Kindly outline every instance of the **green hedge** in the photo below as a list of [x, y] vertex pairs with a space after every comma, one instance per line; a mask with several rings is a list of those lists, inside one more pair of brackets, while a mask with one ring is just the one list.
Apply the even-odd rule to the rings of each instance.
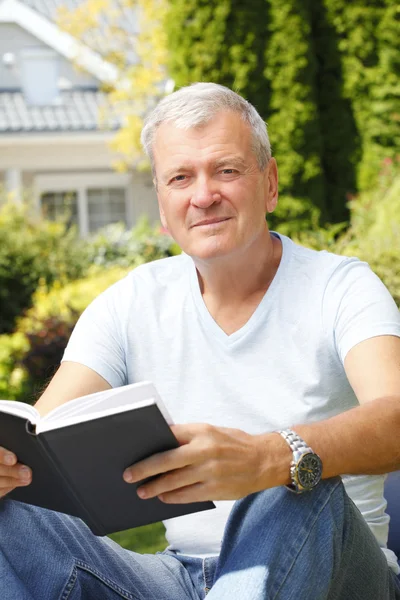
[[400, 35], [400, 6], [396, 0], [367, 1], [323, 0], [253, 0], [247, 3], [236, 0], [170, 0], [170, 9], [165, 22], [169, 52], [169, 71], [178, 88], [195, 81], [212, 81], [232, 87], [253, 103], [268, 123], [273, 150], [280, 168], [281, 198], [277, 212], [269, 218], [273, 228], [280, 227], [287, 233], [296, 233], [313, 227], [316, 222], [340, 222], [348, 219], [347, 198], [356, 192], [367, 190], [377, 181], [380, 161], [385, 157], [394, 158], [400, 147], [400, 54], [398, 50]]
[[83, 243], [78, 240], [75, 229], [68, 229], [65, 224], [36, 219], [31, 215], [27, 206], [18, 206], [14, 204], [4, 204], [0, 210], [0, 334], [12, 331], [15, 326], [16, 318], [31, 305], [32, 295], [41, 280], [50, 285], [55, 279], [69, 280], [82, 276], [85, 272], [88, 264], [83, 252]]
[[345, 0], [324, 0], [328, 21], [334, 30], [338, 40], [337, 47], [340, 54], [343, 71], [343, 95], [351, 105], [360, 141], [360, 158], [357, 164], [358, 178], [358, 189], [367, 190], [377, 182], [379, 175], [379, 163], [385, 156], [394, 159], [400, 148], [400, 57], [399, 49], [400, 29], [400, 6], [397, 0], [383, 0], [346, 2]]

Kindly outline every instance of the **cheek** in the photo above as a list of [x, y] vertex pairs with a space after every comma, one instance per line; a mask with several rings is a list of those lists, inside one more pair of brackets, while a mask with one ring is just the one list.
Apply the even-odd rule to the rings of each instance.
[[160, 212], [163, 214], [165, 223], [171, 231], [181, 228], [185, 224], [186, 220], [187, 210], [187, 206], [185, 202], [175, 197], [170, 197], [163, 200], [160, 204]]

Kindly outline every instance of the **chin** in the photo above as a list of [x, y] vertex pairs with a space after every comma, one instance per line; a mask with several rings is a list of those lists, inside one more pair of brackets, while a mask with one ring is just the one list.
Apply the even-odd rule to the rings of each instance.
[[231, 244], [223, 243], [213, 243], [210, 239], [205, 243], [201, 243], [191, 244], [187, 250], [183, 249], [185, 253], [193, 257], [202, 260], [210, 260], [215, 259], [222, 258], [230, 254], [236, 249]]

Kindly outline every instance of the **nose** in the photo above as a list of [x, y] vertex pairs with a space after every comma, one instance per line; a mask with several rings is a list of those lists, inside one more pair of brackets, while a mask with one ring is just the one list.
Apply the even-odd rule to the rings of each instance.
[[206, 177], [200, 177], [196, 180], [191, 201], [193, 205], [199, 208], [205, 209], [209, 207], [216, 202], [219, 202], [221, 198], [220, 194], [211, 181]]

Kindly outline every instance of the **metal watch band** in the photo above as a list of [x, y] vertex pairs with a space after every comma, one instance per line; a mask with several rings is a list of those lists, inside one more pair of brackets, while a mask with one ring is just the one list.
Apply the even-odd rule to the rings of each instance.
[[[284, 439], [292, 451], [293, 457], [290, 467], [291, 484], [285, 485], [289, 490], [298, 494], [311, 489], [317, 485], [321, 478], [322, 468], [322, 464], [321, 460], [297, 433], [290, 429], [286, 429], [277, 431]], [[309, 465], [312, 469], [316, 469], [314, 481], [304, 482], [299, 477], [298, 467], [303, 459], [308, 455], [313, 458], [313, 463]], [[305, 469], [309, 473], [313, 473], [309, 469]]]
[[294, 459], [297, 460], [306, 452], [313, 452], [312, 450], [300, 436], [290, 429], [286, 429], [284, 430], [279, 430], [278, 433], [283, 437], [290, 447], [294, 455]]

